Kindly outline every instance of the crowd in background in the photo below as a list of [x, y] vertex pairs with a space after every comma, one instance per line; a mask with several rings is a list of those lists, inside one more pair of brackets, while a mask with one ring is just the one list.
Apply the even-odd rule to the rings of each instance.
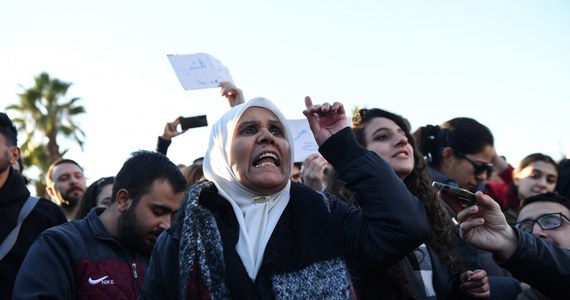
[[[352, 118], [351, 127], [345, 127], [346, 113], [340, 102], [316, 104], [307, 96], [303, 110], [320, 150], [300, 162], [293, 161], [291, 131], [279, 109], [268, 99], [256, 98], [245, 102], [242, 90], [227, 82], [221, 85], [221, 95], [227, 98], [230, 108], [213, 126], [205, 155], [177, 165], [166, 158], [172, 139], [186, 131], [179, 129], [180, 118], [167, 123], [154, 151], [135, 151], [118, 172], [99, 179], [87, 186], [81, 163], [65, 157], [52, 163], [46, 175], [47, 199], [33, 197], [26, 187], [15, 127], [6, 113], [0, 115], [0, 258], [0, 299], [138, 299], [539, 299], [566, 299], [570, 293], [570, 162], [566, 159], [559, 160], [529, 148], [529, 155], [512, 166], [495, 146], [492, 130], [474, 119], [459, 116], [440, 124], [427, 124], [412, 132], [409, 121], [403, 115], [378, 108], [360, 109]], [[433, 180], [474, 193], [477, 205], [464, 205], [454, 194], [432, 188]]]

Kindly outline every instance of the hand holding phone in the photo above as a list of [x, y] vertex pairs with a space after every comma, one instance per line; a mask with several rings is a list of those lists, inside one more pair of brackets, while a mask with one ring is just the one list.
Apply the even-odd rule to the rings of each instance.
[[439, 190], [447, 193], [454, 196], [459, 202], [463, 207], [467, 207], [478, 204], [477, 203], [475, 194], [465, 189], [460, 188], [456, 187], [450, 185], [435, 181], [433, 181], [431, 186]]

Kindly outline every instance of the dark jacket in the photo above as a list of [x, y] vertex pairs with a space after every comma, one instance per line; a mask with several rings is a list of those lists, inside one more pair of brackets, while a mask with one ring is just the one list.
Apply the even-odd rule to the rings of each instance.
[[[326, 196], [297, 183], [292, 183], [290, 200], [277, 225], [266, 247], [263, 263], [254, 282], [249, 278], [235, 248], [239, 236], [237, 220], [229, 203], [218, 194], [213, 184], [207, 182], [195, 185], [186, 195], [177, 220], [173, 226], [162, 234], [156, 244], [143, 288], [143, 298], [148, 299], [180, 299], [182, 292], [190, 289], [196, 293], [191, 296], [209, 296], [214, 289], [221, 298], [242, 299], [346, 299], [355, 297], [347, 268], [356, 273], [362, 272], [364, 266], [387, 269], [427, 239], [429, 225], [423, 207], [419, 201], [411, 195], [389, 165], [375, 154], [359, 146], [348, 127], [331, 138], [318, 150], [333, 165], [347, 185], [362, 198], [362, 211], [331, 195]], [[185, 257], [181, 263], [188, 264], [187, 260], [196, 259], [192, 265], [189, 279], [196, 278], [195, 273], [209, 273], [206, 279], [219, 278], [213, 281], [185, 280], [180, 278], [179, 258], [182, 222], [186, 217], [186, 211], [194, 212], [192, 206], [198, 207], [199, 214], [194, 214], [185, 220], [198, 226], [213, 221], [212, 231], [202, 231], [209, 235], [192, 241], [198, 248], [202, 247], [205, 253], [201, 256]], [[220, 255], [209, 257], [209, 252], [216, 252]], [[204, 263], [203, 258], [213, 258]]]
[[[61, 224], [67, 221], [61, 208], [54, 203], [46, 199], [40, 199], [34, 208], [23, 222], [21, 226], [17, 240], [13, 247], [0, 262], [0, 299], [11, 299], [12, 291], [17, 273], [28, 250], [41, 232], [48, 228]], [[23, 178], [19, 173], [11, 167], [9, 173], [6, 183], [0, 189], [0, 243], [4, 240], [16, 225], [18, 216], [22, 207], [30, 195]]]
[[506, 261], [500, 265], [509, 270], [515, 277], [526, 283], [552, 299], [568, 299], [570, 295], [570, 250], [561, 248], [547, 241], [513, 228], [518, 236], [518, 245], [513, 255]]
[[167, 151], [172, 142], [171, 140], [167, 140], [159, 136], [158, 139], [156, 148], [156, 152], [166, 155], [167, 153]]
[[[392, 273], [390, 277], [383, 276], [375, 270], [370, 270], [370, 273], [365, 276], [365, 281], [360, 292], [360, 299], [391, 299], [398, 300], [411, 299], [418, 300], [427, 299], [426, 293], [423, 285], [416, 276], [414, 269], [413, 262], [416, 258], [409, 258], [415, 254], [413, 252], [397, 264], [403, 273], [398, 275]], [[454, 274], [450, 276], [447, 266], [441, 260], [439, 256], [430, 245], [428, 241], [426, 244], [433, 273], [432, 282], [435, 293], [438, 300], [449, 299], [462, 299], [467, 298], [466, 294], [462, 293], [459, 287], [460, 283], [459, 274]], [[405, 277], [406, 283], [406, 291], [402, 291], [402, 281]]]
[[[519, 280], [510, 275], [509, 272], [500, 267], [495, 261], [491, 252], [479, 249], [461, 239], [459, 232], [459, 227], [455, 218], [457, 214], [444, 202], [442, 203], [456, 224], [455, 227], [455, 232], [458, 242], [458, 250], [460, 254], [467, 262], [469, 270], [481, 269], [485, 270], [488, 276], [491, 295], [490, 300], [498, 299], [503, 300], [514, 299], [521, 291], [519, 284]], [[431, 167], [429, 170], [433, 180], [438, 181], [458, 187], [460, 186], [452, 179]]]
[[29, 254], [24, 261], [17, 277], [14, 289], [14, 299], [136, 299], [139, 293], [148, 259], [144, 257], [133, 258], [121, 244], [107, 232], [97, 216], [105, 210], [103, 208], [94, 209], [83, 219], [72, 221], [47, 230], [39, 236], [37, 240], [30, 249]]

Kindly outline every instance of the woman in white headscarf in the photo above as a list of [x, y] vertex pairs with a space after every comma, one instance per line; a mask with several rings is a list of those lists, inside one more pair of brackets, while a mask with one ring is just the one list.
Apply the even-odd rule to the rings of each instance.
[[340, 103], [316, 105], [307, 96], [305, 113], [321, 152], [362, 201], [362, 209], [358, 209], [333, 196], [319, 193], [289, 179], [293, 162], [292, 137], [285, 118], [268, 99], [255, 98], [230, 110], [213, 126], [208, 149], [204, 159], [204, 175], [208, 180], [194, 185], [186, 194], [176, 223], [158, 239], [146, 276], [142, 294], [145, 299], [350, 299], [355, 297], [351, 277], [359, 275], [365, 267], [388, 268], [424, 241], [429, 227], [423, 208], [417, 199], [410, 194], [389, 165], [375, 154], [359, 146], [346, 122], [344, 107]]

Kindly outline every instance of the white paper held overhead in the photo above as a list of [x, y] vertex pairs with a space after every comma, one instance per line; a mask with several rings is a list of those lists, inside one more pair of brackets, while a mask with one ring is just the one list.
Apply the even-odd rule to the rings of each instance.
[[222, 65], [220, 61], [208, 54], [204, 53], [195, 53], [197, 54], [175, 55], [171, 54], [167, 55], [170, 62], [181, 84], [185, 90], [189, 90], [209, 88], [219, 87], [221, 82], [228, 81], [233, 82], [229, 71], [226, 67]]

